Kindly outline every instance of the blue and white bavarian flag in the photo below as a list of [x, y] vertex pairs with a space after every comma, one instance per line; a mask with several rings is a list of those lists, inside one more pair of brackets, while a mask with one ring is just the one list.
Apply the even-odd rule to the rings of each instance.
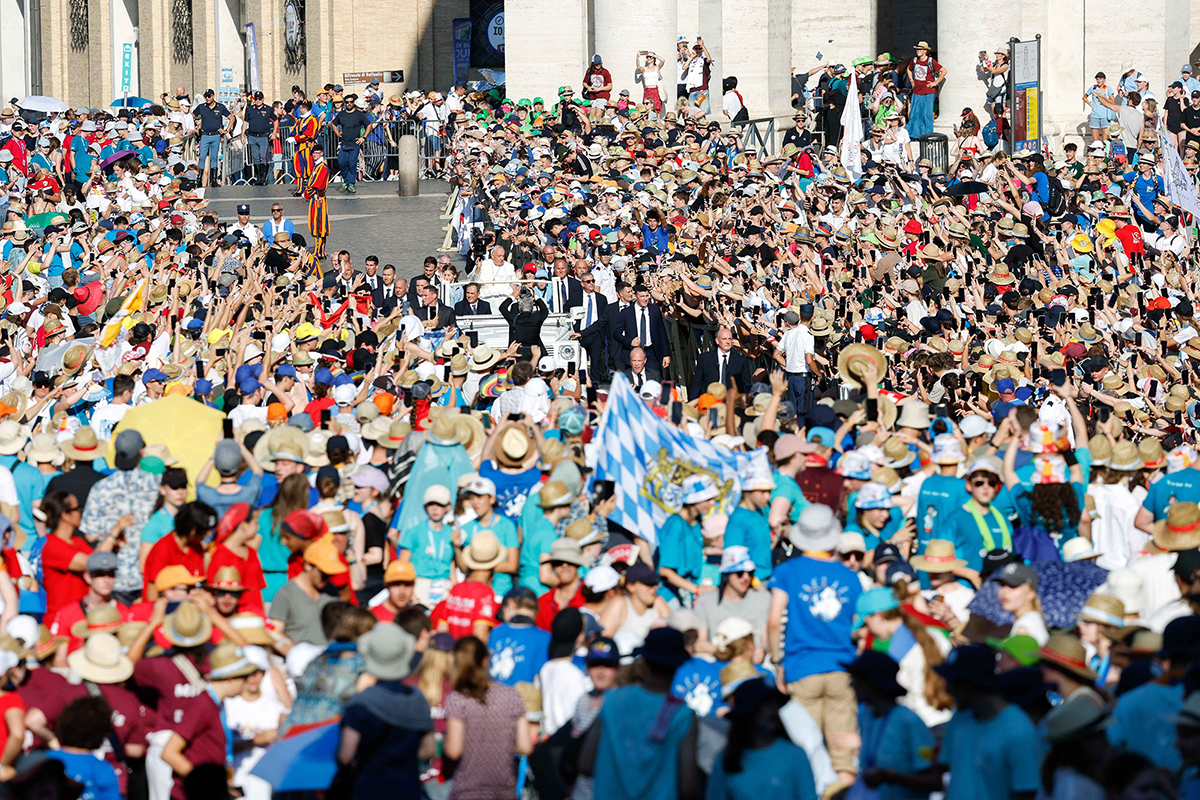
[[657, 545], [657, 532], [668, 517], [681, 509], [682, 482], [691, 475], [706, 474], [714, 480], [720, 492], [716, 511], [729, 514], [740, 500], [741, 478], [753, 474], [770, 474], [770, 468], [764, 447], [749, 453], [733, 453], [701, 437], [691, 435], [661, 419], [638, 397], [624, 376], [617, 373], [613, 378], [606, 406], [589, 459], [595, 480], [614, 480], [618, 503], [609, 519], [644, 538], [653, 546]]

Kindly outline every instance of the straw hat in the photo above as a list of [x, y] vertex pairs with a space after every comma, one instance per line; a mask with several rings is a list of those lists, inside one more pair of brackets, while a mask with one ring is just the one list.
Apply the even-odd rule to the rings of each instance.
[[242, 612], [234, 615], [228, 619], [230, 626], [240, 634], [249, 645], [271, 646], [275, 643], [275, 639], [267, 628], [265, 620], [260, 616], [252, 612]]
[[473, 459], [481, 453], [487, 437], [486, 431], [481, 421], [473, 415], [460, 413], [451, 417], [455, 429], [457, 441], [466, 448], [468, 456]]
[[1125, 626], [1125, 607], [1123, 602], [1113, 595], [1097, 592], [1089, 596], [1084, 606], [1077, 615], [1077, 619], [1097, 623], [1106, 629], [1115, 630]]
[[32, 464], [45, 463], [60, 465], [64, 458], [64, 453], [58, 444], [55, 434], [46, 432], [35, 434], [26, 446], [24, 450], [27, 462]]
[[529, 456], [530, 452], [535, 445], [525, 428], [521, 425], [510, 424], [498, 435], [495, 458], [502, 467], [519, 468]]
[[121, 643], [113, 633], [101, 632], [89, 637], [83, 647], [70, 654], [67, 659], [69, 665], [83, 680], [98, 684], [119, 684], [125, 682], [132, 675], [134, 668], [132, 660], [122, 652]]
[[98, 633], [113, 633], [123, 622], [120, 611], [114, 606], [101, 606], [88, 610], [85, 619], [80, 620], [73, 624], [70, 630], [71, 635], [77, 638], [87, 638]]
[[1078, 636], [1067, 633], [1058, 633], [1051, 635], [1047, 643], [1041, 648], [1040, 653], [1043, 663], [1050, 663], [1063, 670], [1087, 682], [1095, 681], [1098, 674], [1087, 666], [1086, 652]]
[[837, 368], [840, 375], [845, 382], [856, 388], [862, 388], [860, 377], [863, 371], [870, 363], [874, 362], [878, 376], [885, 375], [887, 368], [887, 362], [883, 353], [873, 346], [857, 343], [844, 348], [839, 356]]
[[1166, 456], [1160, 441], [1156, 438], [1147, 438], [1138, 443], [1138, 450], [1143, 462], [1143, 466], [1147, 468], [1156, 468], [1164, 466], [1166, 462]]
[[507, 558], [507, 554], [495, 534], [488, 530], [480, 530], [474, 534], [469, 544], [462, 549], [461, 557], [464, 564], [469, 570], [489, 570], [493, 569]]
[[1112, 722], [1108, 712], [1097, 705], [1091, 698], [1081, 696], [1067, 701], [1049, 712], [1044, 719], [1045, 737], [1050, 743], [1062, 743], [1101, 732]]
[[211, 651], [206, 676], [210, 681], [243, 678], [254, 673], [258, 668], [247, 659], [242, 648], [230, 642], [224, 642]]
[[89, 426], [82, 426], [75, 434], [72, 440], [62, 442], [61, 447], [66, 456], [75, 461], [92, 461], [104, 457], [109, 445], [108, 441], [98, 439], [94, 429]]
[[212, 621], [191, 601], [182, 601], [175, 611], [167, 616], [161, 626], [162, 635], [171, 643], [177, 646], [187, 648], [196, 647], [210, 640], [212, 632]]
[[357, 639], [357, 648], [365, 663], [365, 672], [380, 680], [391, 681], [402, 680], [411, 674], [416, 641], [414, 637], [403, 629], [395, 625], [377, 625]]
[[570, 505], [576, 498], [561, 480], [550, 480], [539, 489], [538, 505], [542, 510]]
[[1178, 501], [1169, 507], [1166, 519], [1155, 522], [1153, 538], [1154, 544], [1163, 550], [1174, 551], [1188, 550], [1200, 547], [1200, 506], [1190, 501]]
[[950, 572], [955, 569], [966, 565], [966, 561], [957, 557], [954, 544], [948, 540], [932, 539], [927, 544], [924, 554], [912, 557], [910, 562], [914, 569], [930, 573], [937, 573]]
[[1121, 440], [1113, 447], [1106, 466], [1110, 469], [1125, 472], [1131, 472], [1141, 468], [1143, 464], [1137, 445], [1127, 440]]

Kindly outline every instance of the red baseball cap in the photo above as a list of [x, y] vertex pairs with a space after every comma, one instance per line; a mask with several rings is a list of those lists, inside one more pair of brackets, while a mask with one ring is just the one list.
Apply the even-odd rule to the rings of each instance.
[[243, 502], [233, 504], [224, 514], [217, 526], [215, 542], [219, 544], [226, 540], [236, 529], [239, 525], [247, 519], [251, 511], [250, 504]]
[[314, 540], [328, 531], [327, 525], [322, 517], [308, 510], [299, 509], [288, 514], [281, 523], [281, 531], [295, 537], [309, 541]]
[[921, 225], [917, 220], [912, 220], [905, 224], [904, 231], [911, 234], [920, 234], [923, 230]]

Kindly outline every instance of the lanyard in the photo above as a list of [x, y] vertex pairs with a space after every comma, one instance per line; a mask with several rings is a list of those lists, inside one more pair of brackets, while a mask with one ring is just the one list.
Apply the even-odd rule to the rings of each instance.
[[226, 764], [232, 767], [234, 756], [233, 733], [228, 725], [224, 708], [223, 703], [214, 690], [211, 684], [206, 684], [206, 690], [210, 697], [216, 705], [218, 711], [219, 717], [225, 736]]
[[[973, 516], [977, 525], [987, 551], [996, 549], [992, 533], [972, 497], [964, 506]], [[1002, 535], [1003, 549], [1011, 551], [1012, 547], [1011, 533], [1007, 522], [995, 507], [991, 505], [989, 510], [995, 520]]]
[[441, 541], [437, 542], [433, 531], [427, 523], [427, 532], [429, 536], [430, 545], [427, 554], [436, 559], [439, 564], [444, 563], [445, 537], [441, 537]]

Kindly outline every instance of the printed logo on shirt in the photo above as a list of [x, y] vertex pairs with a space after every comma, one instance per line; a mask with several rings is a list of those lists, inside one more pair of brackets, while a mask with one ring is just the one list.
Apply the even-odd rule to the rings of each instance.
[[524, 646], [509, 643], [493, 654], [490, 660], [489, 672], [492, 678], [503, 681], [511, 677], [518, 663], [524, 660]]
[[174, 684], [174, 696], [177, 698], [193, 698], [198, 696], [204, 692], [204, 688], [195, 686], [190, 683]]
[[802, 587], [798, 598], [807, 605], [812, 616], [823, 622], [830, 622], [836, 619], [841, 613], [843, 607], [848, 599], [848, 588], [842, 586], [835, 580], [830, 584], [828, 577], [823, 576], [818, 580], [814, 580]]

